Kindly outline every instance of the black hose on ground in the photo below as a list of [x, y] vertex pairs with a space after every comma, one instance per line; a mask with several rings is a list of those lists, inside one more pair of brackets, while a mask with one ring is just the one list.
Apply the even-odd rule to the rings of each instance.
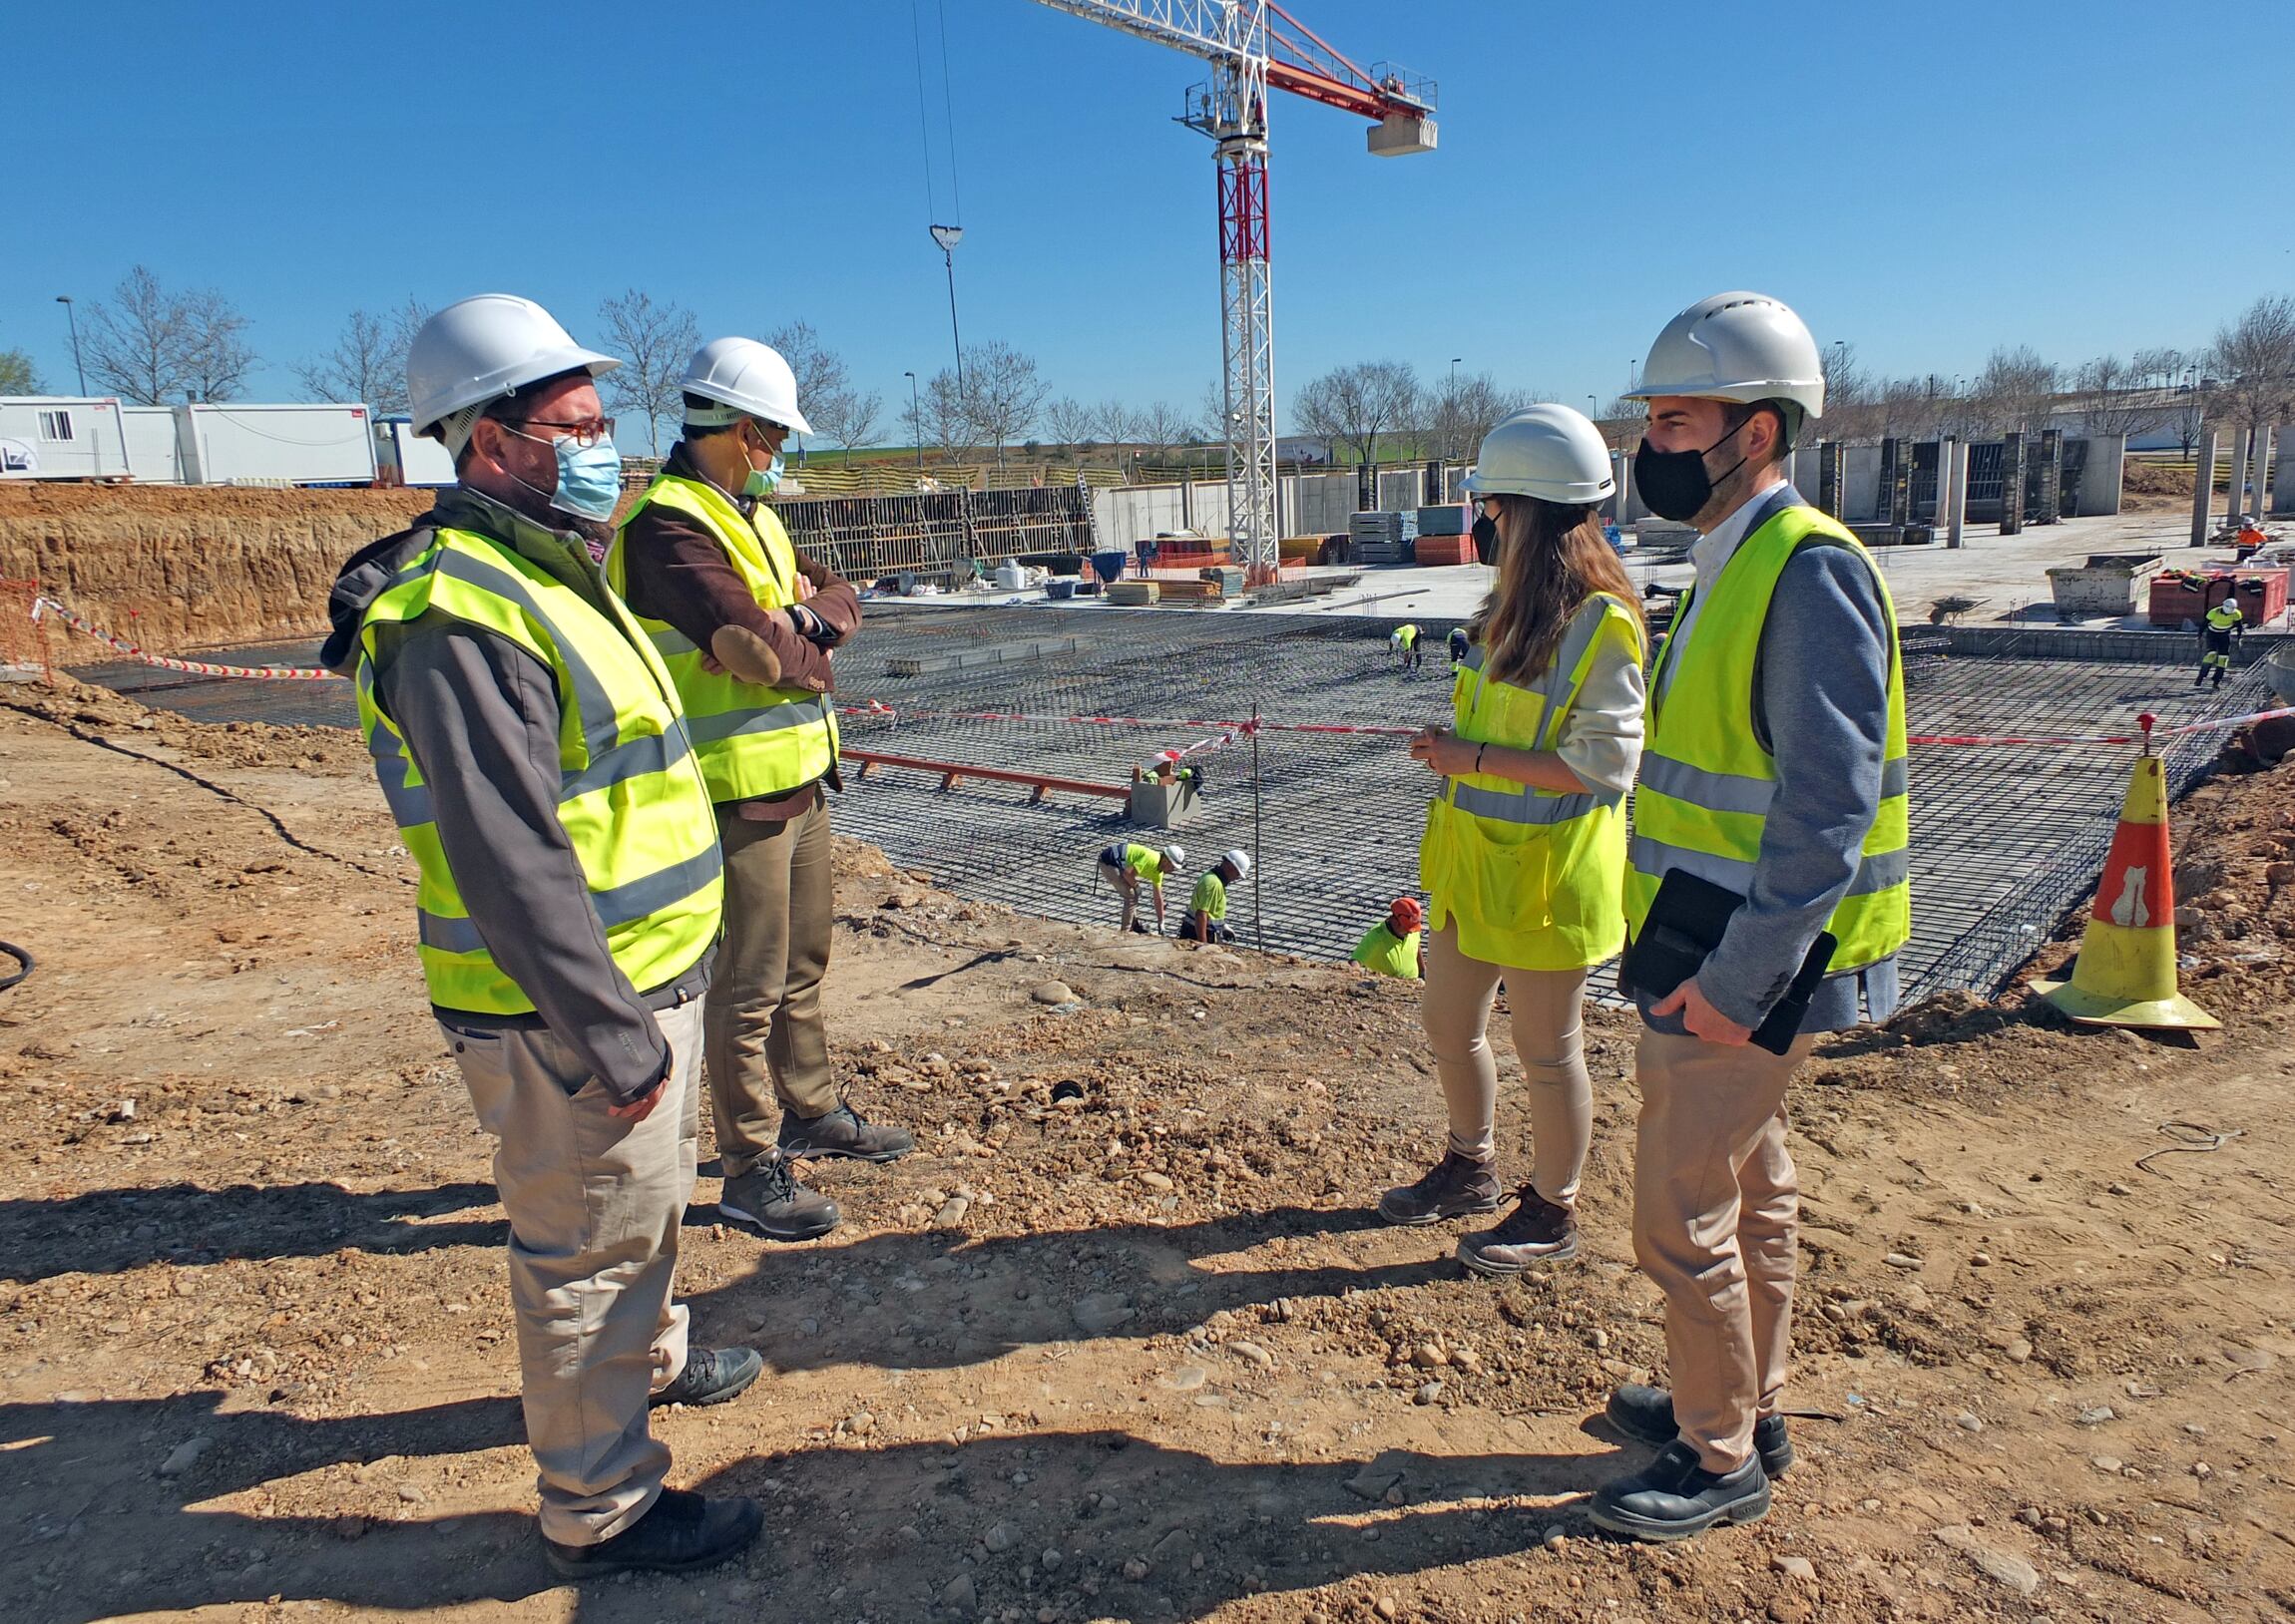
[[0, 941], [0, 955], [5, 955], [17, 961], [19, 968], [12, 973], [0, 977], [0, 991], [5, 991], [26, 979], [33, 970], [35, 963], [33, 956], [26, 950], [13, 944]]

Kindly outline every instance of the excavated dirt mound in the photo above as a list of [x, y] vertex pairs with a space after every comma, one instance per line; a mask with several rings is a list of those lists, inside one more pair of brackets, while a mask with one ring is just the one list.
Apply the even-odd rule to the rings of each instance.
[[[326, 596], [342, 560], [369, 542], [402, 527], [430, 506], [431, 493], [400, 490], [259, 490], [77, 486], [0, 481], [0, 579], [32, 579], [88, 618], [159, 651], [314, 635], [324, 631]], [[98, 646], [63, 632], [71, 658], [97, 657]]]
[[[1792, 1470], [1766, 1522], [1665, 1550], [1610, 1543], [1586, 1521], [1586, 1490], [1647, 1457], [1599, 1420], [1609, 1386], [1663, 1373], [1657, 1298], [1631, 1267], [1632, 1021], [1597, 1011], [1587, 1026], [1598, 1108], [1581, 1259], [1502, 1283], [1467, 1278], [1449, 1255], [1462, 1225], [1388, 1229], [1368, 1209], [1440, 1149], [1440, 1108], [1411, 988], [1331, 967], [1036, 922], [957, 897], [844, 842], [828, 1015], [838, 1078], [865, 1112], [910, 1126], [921, 1149], [892, 1167], [814, 1167], [847, 1223], [815, 1244], [773, 1247], [716, 1220], [709, 1126], [679, 1270], [700, 1345], [752, 1345], [769, 1374], [735, 1405], [656, 1415], [680, 1483], [763, 1500], [764, 1539], [722, 1571], [574, 1589], [552, 1579], [536, 1548], [490, 1154], [427, 1015], [412, 956], [409, 870], [351, 741], [266, 727], [201, 728], [106, 696], [0, 694], [0, 933], [40, 958], [0, 1015], [0, 1613], [16, 1618], [650, 1620], [1414, 1624], [2250, 1620], [2295, 1612], [2285, 1362], [2295, 1357], [2294, 1039], [2287, 955], [2295, 943], [2295, 766], [2217, 782], [2189, 801], [2177, 828], [2191, 991], [2229, 1029], [2194, 1042], [2072, 1029], [2036, 1002], [1942, 1001], [1824, 1044], [1791, 1103], [1804, 1195]], [[1526, 1173], [1530, 1134], [1502, 1021], [1501, 1171]]]

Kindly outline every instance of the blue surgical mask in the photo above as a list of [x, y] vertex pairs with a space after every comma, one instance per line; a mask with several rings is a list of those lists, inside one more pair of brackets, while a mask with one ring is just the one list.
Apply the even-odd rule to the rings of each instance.
[[622, 459], [616, 445], [609, 439], [588, 447], [579, 447], [571, 437], [554, 441], [558, 467], [558, 482], [551, 505], [579, 517], [601, 521], [611, 519], [621, 494]]
[[762, 498], [773, 493], [782, 479], [784, 468], [784, 460], [781, 452], [775, 451], [768, 467], [762, 470], [751, 468], [744, 483], [743, 495], [753, 498]]

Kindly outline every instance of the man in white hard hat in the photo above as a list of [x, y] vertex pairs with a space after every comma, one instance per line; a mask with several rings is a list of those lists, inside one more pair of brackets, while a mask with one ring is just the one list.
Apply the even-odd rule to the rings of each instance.
[[1231, 942], [1234, 934], [1227, 924], [1227, 887], [1241, 882], [1248, 877], [1251, 867], [1249, 855], [1238, 847], [1225, 852], [1218, 863], [1198, 879], [1192, 892], [1188, 908], [1182, 917], [1179, 934], [1182, 938], [1206, 944]]
[[1893, 606], [1875, 564], [1847, 530], [1802, 500], [1787, 479], [1785, 457], [1825, 402], [1817, 347], [1800, 319], [1777, 299], [1729, 292], [1686, 308], [1657, 337], [1641, 373], [1649, 419], [1633, 475], [1650, 511], [1696, 528], [1695, 579], [1654, 661], [1626, 879], [1627, 969], [1643, 1015], [1633, 1231], [1638, 1262], [1663, 1292], [1671, 1390], [1628, 1386], [1610, 1399], [1609, 1420], [1660, 1450], [1650, 1465], [1600, 1490], [1590, 1512], [1600, 1527], [1664, 1541], [1766, 1514], [1772, 1478], [1793, 1460], [1782, 1412], [1796, 1262], [1797, 1183], [1786, 1143], [1785, 1089], [1819, 1035], [1889, 1015], [1898, 999], [1895, 957], [1909, 936], [1906, 726]]
[[840, 1222], [834, 1202], [794, 1180], [788, 1163], [799, 1157], [845, 1157], [885, 1163], [914, 1149], [906, 1129], [869, 1122], [840, 1097], [830, 1066], [820, 993], [830, 958], [834, 909], [828, 788], [839, 788], [832, 654], [860, 625], [859, 596], [830, 570], [798, 554], [768, 500], [780, 480], [785, 437], [808, 432], [789, 363], [767, 344], [734, 336], [703, 344], [684, 375], [684, 433], [608, 553], [607, 574], [660, 650], [683, 699], [711, 801], [726, 872], [725, 935], [704, 1013], [706, 1067], [724, 1180], [718, 1210], [776, 1240], [807, 1240]]
[[411, 529], [370, 546], [346, 563], [331, 594], [325, 664], [352, 680], [384, 795], [418, 871], [419, 954], [431, 1002], [482, 1124], [496, 1140], [495, 1181], [511, 1227], [509, 1258], [527, 1435], [539, 1468], [540, 1522], [549, 1562], [566, 1576], [698, 1568], [732, 1557], [762, 1525], [757, 1504], [666, 1489], [669, 1452], [648, 1430], [651, 1405], [721, 1403], [748, 1387], [762, 1368], [754, 1351], [688, 1349], [686, 1311], [671, 1301], [680, 1230], [695, 1171], [701, 1001], [719, 928], [721, 876], [708, 798], [668, 673], [592, 562], [620, 493], [620, 458], [593, 379], [620, 363], [577, 344], [549, 313], [525, 298], [490, 293], [439, 310], [412, 338], [407, 369], [414, 424], [453, 452], [459, 480]]

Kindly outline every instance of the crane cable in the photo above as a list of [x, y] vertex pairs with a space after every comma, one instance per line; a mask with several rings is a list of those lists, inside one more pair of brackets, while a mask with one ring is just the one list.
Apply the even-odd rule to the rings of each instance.
[[928, 223], [943, 223], [962, 227], [961, 186], [953, 125], [953, 80], [948, 51], [945, 0], [936, 0], [943, 87], [945, 145], [952, 192], [952, 216], [946, 222], [940, 220], [930, 148], [929, 107], [922, 50], [920, 0], [911, 0], [912, 39], [919, 103], [920, 140], [927, 192]]

